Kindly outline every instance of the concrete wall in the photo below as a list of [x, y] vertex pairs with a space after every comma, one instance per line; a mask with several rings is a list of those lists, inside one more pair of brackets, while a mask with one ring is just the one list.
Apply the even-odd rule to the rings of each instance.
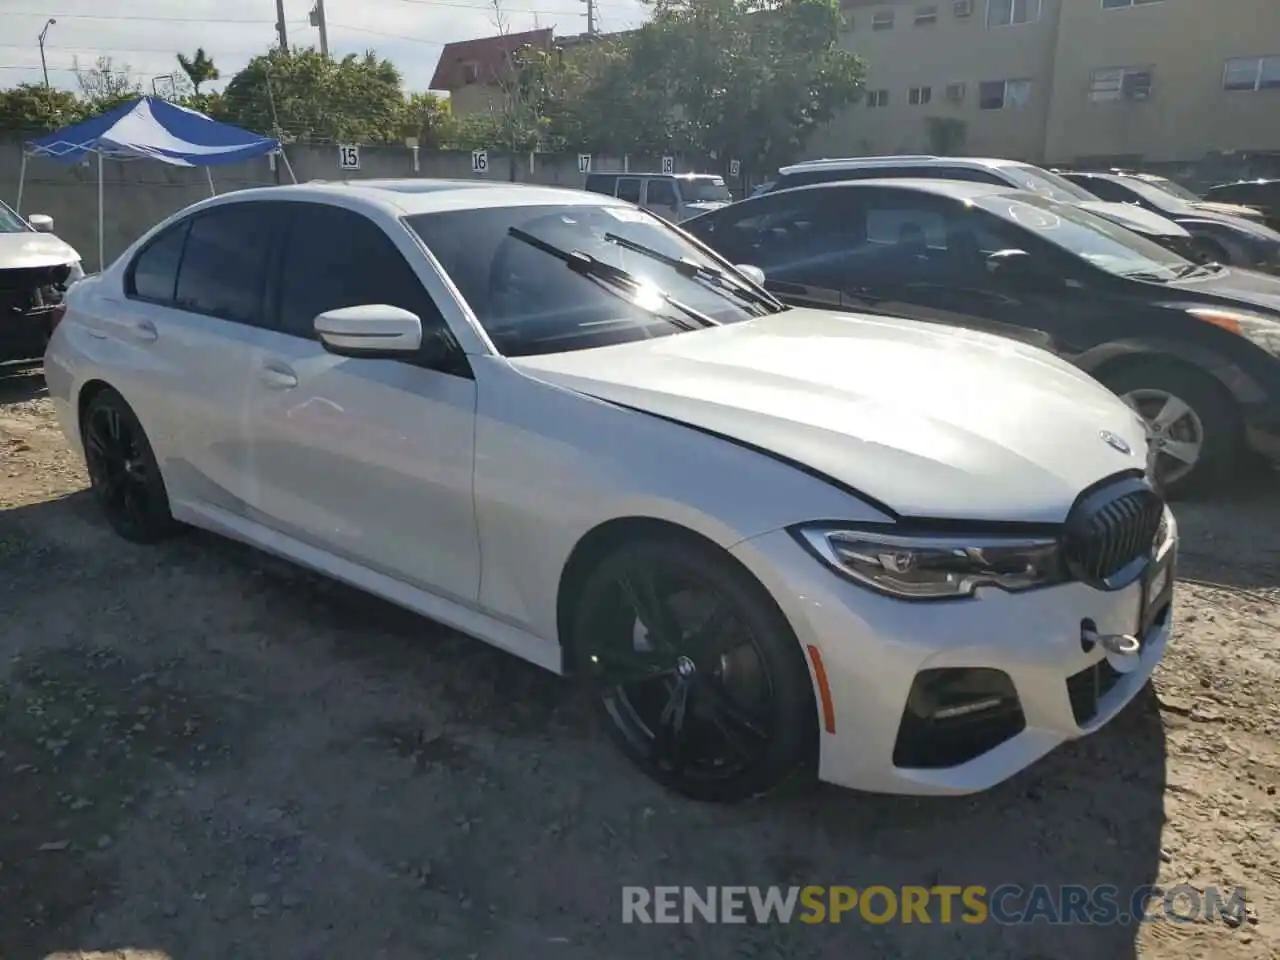
[[[161, 219], [210, 194], [204, 171], [145, 161], [104, 161], [105, 254], [108, 263], [129, 244]], [[96, 158], [84, 164], [67, 166], [46, 159], [28, 158], [21, 210], [26, 214], [44, 213], [54, 217], [56, 233], [79, 250], [88, 269], [98, 268], [97, 231], [98, 183]], [[337, 145], [288, 146], [288, 158], [298, 180], [391, 177], [473, 177], [470, 152], [422, 152], [415, 172], [413, 151], [397, 144], [361, 147], [361, 170], [348, 173], [339, 170]], [[490, 151], [486, 178], [581, 188], [585, 177], [578, 172], [578, 155], [525, 154], [514, 158]], [[212, 171], [218, 192], [290, 182], [283, 164], [275, 173], [267, 157]], [[13, 206], [17, 198], [22, 156], [21, 137], [4, 136], [0, 138], [0, 197]], [[592, 168], [597, 171], [660, 169], [660, 156], [623, 158], [593, 157]], [[677, 158], [676, 171], [690, 172], [711, 169], [686, 158]]]
[[[1079, 157], [1136, 156], [1148, 161], [1195, 160], [1208, 151], [1280, 151], [1280, 88], [1231, 92], [1223, 89], [1224, 63], [1231, 58], [1280, 56], [1280, 0], [1218, 0], [1167, 0], [1118, 9], [1103, 9], [1097, 0], [1075, 0], [1066, 4], [1059, 29], [1054, 94], [1050, 112], [1047, 155], [1055, 161], [1069, 162]], [[1151, 97], [1142, 101], [1095, 101], [1090, 98], [1090, 79], [1094, 70], [1121, 67], [1152, 69]]]

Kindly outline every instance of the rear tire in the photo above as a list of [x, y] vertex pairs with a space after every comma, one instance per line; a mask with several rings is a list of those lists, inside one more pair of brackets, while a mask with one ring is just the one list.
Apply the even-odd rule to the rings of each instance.
[[715, 546], [682, 536], [652, 535], [620, 547], [605, 557], [582, 585], [572, 619], [572, 644], [582, 673], [591, 684], [597, 709], [612, 738], [631, 761], [660, 783], [695, 800], [736, 802], [770, 791], [808, 768], [818, 744], [816, 705], [810, 675], [797, 638], [769, 595], [749, 574]]
[[172, 516], [166, 489], [155, 456], [141, 424], [125, 400], [112, 388], [102, 388], [89, 402], [82, 416], [81, 433], [92, 490], [107, 521], [120, 536], [134, 543], [151, 544], [167, 539], [181, 530], [181, 526]]
[[[1220, 486], [1240, 463], [1243, 446], [1243, 425], [1237, 405], [1224, 388], [1209, 375], [1176, 362], [1151, 359], [1129, 364], [1110, 376], [1103, 370], [1100, 380], [1138, 412], [1148, 424], [1148, 440], [1155, 445], [1155, 479], [1166, 496], [1173, 498], [1208, 492]], [[1194, 461], [1187, 462], [1194, 446]]]

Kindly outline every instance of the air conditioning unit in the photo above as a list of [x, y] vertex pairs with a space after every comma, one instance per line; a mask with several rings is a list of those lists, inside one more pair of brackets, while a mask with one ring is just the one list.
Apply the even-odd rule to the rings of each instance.
[[959, 18], [972, 16], [973, 11], [973, 0], [954, 0], [953, 7], [954, 15]]

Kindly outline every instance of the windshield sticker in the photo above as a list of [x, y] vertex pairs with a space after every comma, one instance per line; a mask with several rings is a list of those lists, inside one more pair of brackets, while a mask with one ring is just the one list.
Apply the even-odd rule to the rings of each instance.
[[621, 222], [644, 223], [649, 222], [647, 217], [642, 210], [625, 207], [604, 207], [603, 210], [608, 214]]
[[1061, 226], [1061, 220], [1056, 214], [1024, 204], [1010, 205], [1009, 215], [1017, 222], [1031, 229], [1042, 231], [1055, 229]]

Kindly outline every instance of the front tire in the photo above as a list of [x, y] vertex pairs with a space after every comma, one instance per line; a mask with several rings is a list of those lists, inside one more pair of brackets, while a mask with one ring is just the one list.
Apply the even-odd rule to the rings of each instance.
[[772, 790], [807, 765], [817, 750], [817, 717], [812, 682], [798, 642], [788, 623], [759, 583], [718, 548], [690, 537], [650, 536], [623, 546], [606, 556], [582, 585], [573, 617], [573, 643], [582, 671], [591, 682], [598, 709], [612, 737], [630, 759], [659, 783], [696, 800], [735, 802]]
[[1243, 428], [1238, 409], [1226, 390], [1207, 374], [1181, 364], [1155, 360], [1146, 360], [1123, 368], [1111, 377], [1104, 372], [1101, 379], [1147, 422], [1148, 440], [1154, 447], [1154, 470], [1156, 483], [1170, 498], [1209, 491], [1219, 486], [1239, 463], [1243, 442]]
[[120, 536], [134, 543], [151, 544], [168, 538], [180, 530], [180, 524], [173, 519], [165, 486], [155, 457], [143, 427], [128, 404], [115, 390], [104, 388], [89, 401], [82, 418], [81, 432], [92, 491], [107, 521]]

